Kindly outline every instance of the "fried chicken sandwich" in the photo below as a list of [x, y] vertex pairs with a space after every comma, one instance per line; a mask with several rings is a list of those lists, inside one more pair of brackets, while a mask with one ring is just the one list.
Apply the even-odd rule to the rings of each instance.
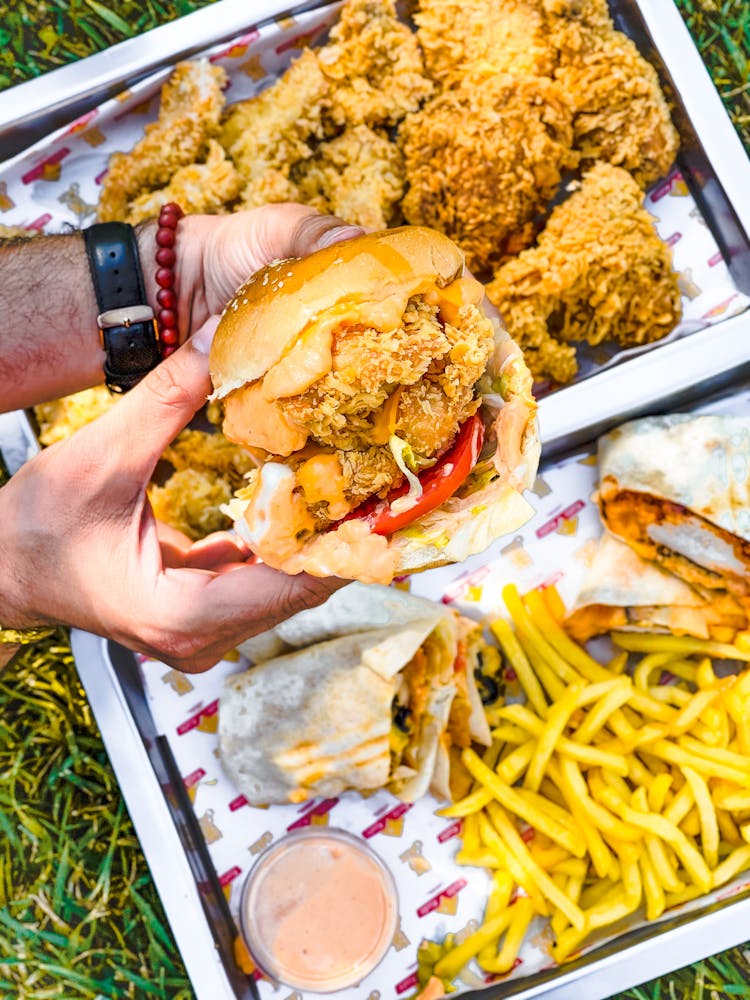
[[464, 272], [462, 253], [449, 238], [428, 228], [406, 227], [370, 234], [321, 250], [308, 258], [275, 262], [248, 278], [225, 309], [210, 354], [214, 397], [223, 401], [225, 436], [247, 448], [258, 463], [228, 508], [238, 531], [264, 563], [292, 574], [301, 573], [389, 583], [395, 575], [462, 560], [528, 520], [533, 510], [521, 494], [535, 479], [539, 450], [531, 378], [518, 347], [496, 321], [482, 312], [483, 287]]

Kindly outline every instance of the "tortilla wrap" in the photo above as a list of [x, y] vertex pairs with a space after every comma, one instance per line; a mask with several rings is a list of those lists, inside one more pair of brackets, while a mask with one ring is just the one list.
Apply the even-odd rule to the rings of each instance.
[[[241, 650], [257, 665], [228, 680], [219, 708], [219, 734], [223, 765], [251, 804], [299, 801], [314, 795], [335, 795], [348, 788], [366, 790], [385, 786], [408, 802], [431, 790], [438, 796], [450, 798], [447, 761], [452, 729], [469, 730], [465, 745], [473, 739], [489, 744], [490, 735], [464, 639], [467, 622], [450, 609], [389, 587], [354, 583], [337, 592], [321, 607], [305, 611], [242, 645]], [[394, 723], [397, 708], [408, 709], [409, 724], [398, 731]]]
[[584, 642], [593, 636], [613, 630], [630, 631], [668, 632], [704, 638], [718, 637], [728, 641], [738, 628], [745, 628], [746, 622], [740, 608], [730, 599], [733, 610], [709, 599], [672, 574], [643, 559], [625, 543], [606, 532], [602, 536], [565, 623], [566, 631], [579, 642]]
[[600, 481], [597, 496], [601, 515], [607, 529], [634, 549], [637, 554], [671, 572], [702, 592], [728, 591], [746, 607], [750, 604], [750, 418], [727, 416], [697, 416], [680, 414], [635, 420], [624, 425], [599, 440]]

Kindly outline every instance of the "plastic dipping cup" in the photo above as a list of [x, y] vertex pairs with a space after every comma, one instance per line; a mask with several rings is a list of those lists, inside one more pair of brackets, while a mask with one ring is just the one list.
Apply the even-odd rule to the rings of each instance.
[[391, 945], [398, 918], [397, 895], [393, 877], [378, 856], [359, 839], [339, 829], [306, 828], [289, 834], [267, 849], [254, 866], [243, 887], [240, 909], [241, 930], [254, 961], [266, 974], [292, 988], [327, 993], [357, 984], [375, 968]]

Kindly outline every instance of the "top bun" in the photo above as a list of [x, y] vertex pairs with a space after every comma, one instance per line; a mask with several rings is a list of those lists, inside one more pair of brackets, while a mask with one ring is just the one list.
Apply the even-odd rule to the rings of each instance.
[[263, 268], [244, 281], [224, 310], [210, 351], [210, 370], [217, 399], [248, 383], [262, 378], [297, 343], [308, 328], [348, 321], [382, 329], [396, 328], [409, 298], [434, 286], [445, 287], [461, 275], [464, 261], [461, 251], [447, 236], [425, 227], [408, 226], [362, 236], [327, 247], [307, 257], [278, 261]]

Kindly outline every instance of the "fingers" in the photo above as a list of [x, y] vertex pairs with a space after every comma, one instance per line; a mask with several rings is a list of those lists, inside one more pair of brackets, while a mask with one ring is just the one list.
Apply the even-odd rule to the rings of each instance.
[[204, 404], [211, 388], [205, 339], [212, 334], [219, 319], [213, 316], [204, 326], [196, 344], [191, 340], [153, 370], [111, 410], [93, 425], [103, 459], [117, 466], [123, 486], [145, 485], [162, 453]]
[[204, 272], [206, 300], [209, 310], [218, 313], [232, 297], [237, 287], [255, 271], [274, 260], [305, 256], [328, 245], [364, 234], [362, 227], [350, 225], [336, 216], [322, 215], [312, 208], [294, 203], [268, 205], [224, 217], [215, 224], [207, 240], [204, 255]]
[[252, 552], [240, 537], [229, 532], [216, 532], [194, 543], [184, 554], [184, 565], [191, 568], [209, 570], [220, 572], [229, 567], [244, 563], [254, 558]]
[[322, 579], [305, 575], [289, 576], [259, 563], [255, 565], [238, 565], [230, 572], [215, 574], [186, 570], [167, 570], [162, 579], [162, 588], [154, 606], [171, 609], [169, 615], [162, 622], [161, 632], [152, 636], [151, 645], [161, 660], [189, 673], [207, 669], [241, 641], [268, 629], [300, 611], [321, 604], [337, 589], [349, 582], [335, 578]]

